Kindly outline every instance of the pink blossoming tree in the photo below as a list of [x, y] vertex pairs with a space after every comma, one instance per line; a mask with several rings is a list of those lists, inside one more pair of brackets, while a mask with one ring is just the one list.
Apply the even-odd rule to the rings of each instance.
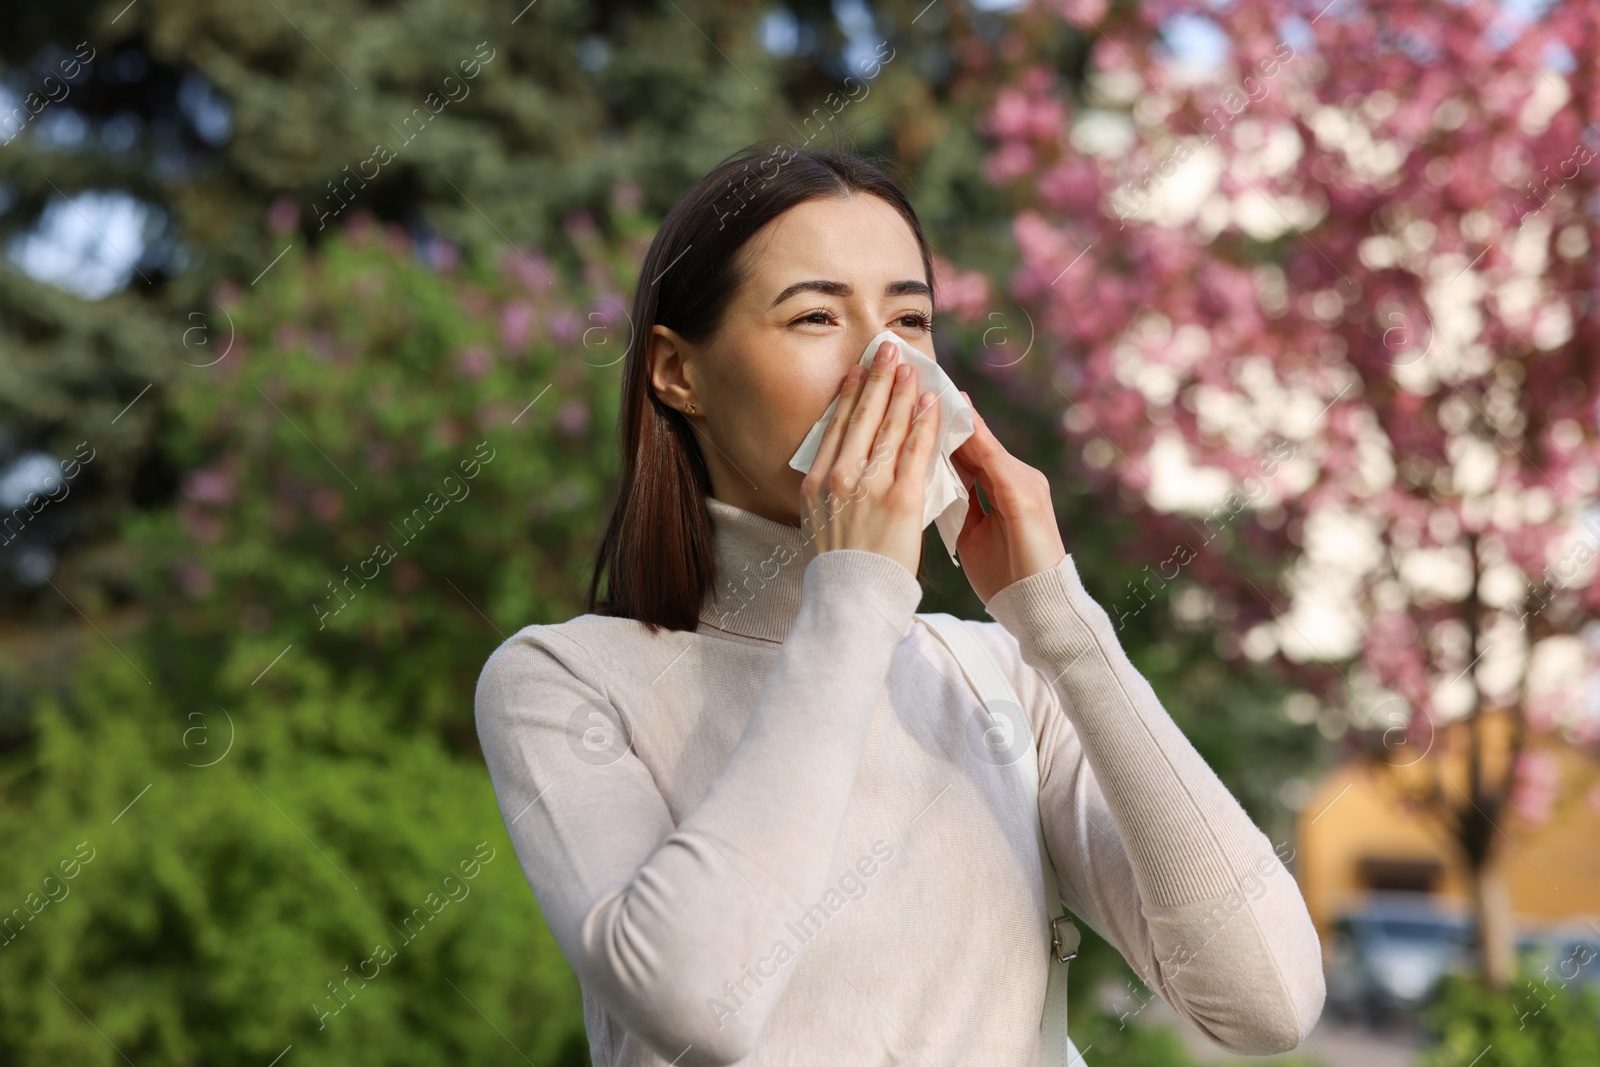
[[[1063, 425], [1091, 480], [1143, 501], [1149, 578], [1114, 614], [1138, 611], [1153, 590], [1175, 581], [1225, 630], [1223, 653], [1280, 661], [1316, 701], [1325, 732], [1360, 742], [1447, 829], [1475, 889], [1485, 979], [1504, 987], [1513, 971], [1511, 909], [1500, 871], [1510, 841], [1562, 801], [1595, 804], [1595, 793], [1560, 789], [1553, 762], [1529, 746], [1534, 733], [1593, 748], [1599, 738], [1596, 709], [1600, 454], [1600, 316], [1596, 272], [1600, 26], [1589, 4], [1559, 5], [1530, 23], [1491, 3], [1241, 0], [1221, 10], [1156, 3], [1114, 8], [1065, 0], [1027, 8], [990, 60], [1003, 74], [989, 117], [988, 178], [1018, 195], [1011, 294], [1038, 326], [1038, 357], [1016, 369], [1046, 378], [1063, 397]], [[1216, 20], [1228, 47], [1219, 65], [1198, 73], [1168, 46], [1173, 30], [1198, 16]], [[1029, 42], [1059, 40], [1064, 19], [1087, 41], [1091, 72], [1079, 94]], [[1495, 717], [1509, 719], [1509, 752], [1495, 752], [1486, 730]]]

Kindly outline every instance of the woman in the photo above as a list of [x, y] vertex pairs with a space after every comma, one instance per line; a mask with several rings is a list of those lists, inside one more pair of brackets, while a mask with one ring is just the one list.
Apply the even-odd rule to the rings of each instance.
[[[932, 358], [931, 252], [909, 201], [885, 174], [847, 153], [751, 148], [716, 167], [670, 210], [643, 263], [623, 376], [621, 484], [582, 617], [523, 628], [489, 658], [476, 688], [476, 728], [518, 858], [556, 940], [579, 977], [594, 1064], [1039, 1064], [1049, 924], [1033, 822], [1016, 765], [998, 765], [983, 743], [979, 706], [953, 657], [913, 616], [920, 603], [923, 491], [940, 400], [917, 392], [888, 343], [865, 375], [855, 366], [869, 340], [887, 328]], [[1063, 897], [1184, 1018], [1231, 1051], [1257, 1055], [1295, 1047], [1319, 1016], [1324, 996], [1319, 944], [1295, 882], [1263, 835], [1174, 724], [1121, 648], [1108, 615], [1085, 592], [1055, 524], [1047, 478], [1009, 454], [981, 418], [952, 460], [992, 503], [984, 515], [975, 493], [958, 545], [963, 571], [995, 622], [966, 622], [1018, 691], [1039, 750], [1039, 812]], [[808, 474], [787, 462], [836, 395], [840, 401]]]

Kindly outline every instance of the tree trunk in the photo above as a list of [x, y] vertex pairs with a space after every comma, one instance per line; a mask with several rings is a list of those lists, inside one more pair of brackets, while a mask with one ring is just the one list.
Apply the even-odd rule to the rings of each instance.
[[1502, 990], [1508, 988], [1515, 974], [1515, 939], [1514, 918], [1510, 893], [1498, 864], [1491, 860], [1472, 872], [1475, 910], [1479, 934], [1479, 956], [1483, 979], [1490, 988]]

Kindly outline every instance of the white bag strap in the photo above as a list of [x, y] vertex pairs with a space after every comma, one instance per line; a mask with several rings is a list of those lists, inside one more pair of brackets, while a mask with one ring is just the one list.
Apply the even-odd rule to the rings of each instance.
[[[997, 729], [1026, 732], [1028, 742], [1017, 760], [1027, 789], [1041, 865], [1048, 912], [1062, 913], [1057, 876], [1047, 850], [1038, 809], [1038, 760], [1032, 729], [1013, 688], [992, 657], [962, 621], [946, 613], [919, 613], [915, 614], [950, 651]], [[1051, 965], [1041, 1023], [1041, 1038], [1046, 1066], [1083, 1067], [1083, 1059], [1067, 1032], [1067, 963], [1077, 955], [1080, 933], [1068, 915], [1052, 915]], [[1012, 722], [1001, 708], [1010, 708], [1019, 721]]]

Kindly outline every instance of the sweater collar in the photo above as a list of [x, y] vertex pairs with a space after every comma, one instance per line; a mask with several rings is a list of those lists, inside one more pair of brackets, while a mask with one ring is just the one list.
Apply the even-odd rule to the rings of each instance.
[[716, 572], [712, 590], [705, 598], [699, 618], [703, 623], [720, 630], [752, 638], [782, 643], [801, 605], [807, 536], [801, 527], [779, 523], [708, 495], [706, 501], [712, 527]]

